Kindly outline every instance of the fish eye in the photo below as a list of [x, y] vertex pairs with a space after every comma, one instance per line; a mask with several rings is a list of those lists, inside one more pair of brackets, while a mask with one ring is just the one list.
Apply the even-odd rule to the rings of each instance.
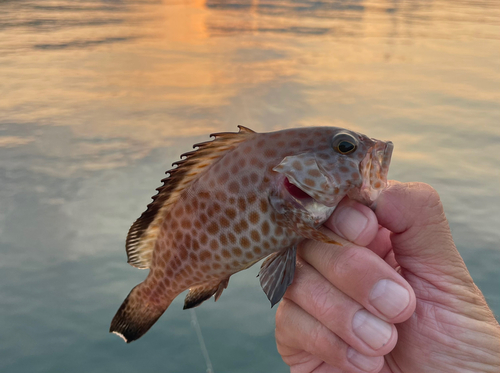
[[353, 152], [357, 149], [357, 143], [356, 139], [351, 136], [347, 134], [342, 134], [336, 139], [334, 139], [333, 146], [334, 149], [339, 153], [344, 155], [349, 154]]

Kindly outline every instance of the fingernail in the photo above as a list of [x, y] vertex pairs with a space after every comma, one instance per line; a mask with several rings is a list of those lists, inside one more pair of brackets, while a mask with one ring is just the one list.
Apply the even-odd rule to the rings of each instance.
[[368, 221], [367, 217], [359, 211], [351, 207], [347, 206], [340, 211], [336, 217], [335, 226], [343, 237], [350, 241], [354, 241], [361, 233], [367, 225]]
[[392, 333], [392, 326], [386, 322], [373, 315], [366, 310], [362, 309], [362, 310], [357, 311], [353, 318], [352, 323], [353, 330], [356, 335], [373, 349], [377, 350], [384, 346], [390, 340]]
[[398, 316], [408, 305], [410, 301], [410, 294], [404, 287], [390, 280], [385, 279], [377, 282], [377, 283], [372, 290], [369, 299], [370, 303], [381, 313], [388, 318], [392, 318]]
[[376, 369], [380, 365], [381, 361], [381, 357], [369, 357], [361, 354], [355, 350], [351, 347], [348, 347], [347, 352], [347, 360], [352, 364], [358, 368], [364, 371], [372, 371]]

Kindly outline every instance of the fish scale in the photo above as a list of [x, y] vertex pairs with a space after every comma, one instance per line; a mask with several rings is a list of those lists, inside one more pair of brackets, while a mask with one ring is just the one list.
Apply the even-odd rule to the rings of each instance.
[[268, 133], [258, 133], [240, 126], [240, 132], [215, 134], [213, 141], [195, 145], [196, 150], [184, 154], [185, 158], [178, 162], [146, 211], [131, 227], [127, 240], [129, 263], [137, 267], [150, 269], [147, 278], [132, 290], [113, 319], [110, 330], [129, 342], [142, 336], [157, 320], [176, 296], [185, 290], [190, 289], [183, 308], [193, 308], [214, 295], [217, 300], [227, 286], [230, 275], [247, 268], [266, 257], [259, 274], [261, 285], [273, 305], [279, 301], [293, 279], [297, 244], [307, 237], [333, 244], [337, 243], [317, 229], [333, 211], [342, 198], [348, 195], [366, 204], [371, 204], [385, 184], [393, 143], [375, 140], [354, 132], [332, 127], [319, 127], [292, 129]]

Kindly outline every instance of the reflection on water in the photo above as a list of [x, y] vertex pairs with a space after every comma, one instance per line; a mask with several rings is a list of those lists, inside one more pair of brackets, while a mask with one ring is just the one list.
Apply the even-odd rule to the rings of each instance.
[[[0, 254], [1, 335], [8, 339], [0, 346], [0, 370], [9, 372], [84, 371], [155, 371], [161, 369], [171, 372], [202, 371], [205, 364], [188, 314], [181, 311], [182, 299], [177, 300], [144, 339], [128, 347], [106, 333], [110, 320], [128, 290], [146, 275], [127, 266], [122, 243], [130, 223], [143, 211], [166, 168], [210, 132], [235, 130], [238, 123], [260, 131], [296, 126], [339, 125], [395, 142], [396, 147], [390, 177], [401, 180], [420, 180], [430, 183], [441, 192], [458, 246], [496, 313], [500, 315], [500, 299], [496, 285], [500, 279], [499, 215], [500, 113], [500, 7], [497, 1], [281, 1], [269, 0], [113, 1], [2, 1], [0, 16]], [[287, 371], [274, 349], [273, 315], [252, 269], [233, 277], [220, 302], [204, 304], [197, 312], [216, 372]]]

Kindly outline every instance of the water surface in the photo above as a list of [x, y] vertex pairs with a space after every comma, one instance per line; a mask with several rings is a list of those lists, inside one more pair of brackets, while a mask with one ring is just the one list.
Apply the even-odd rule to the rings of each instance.
[[[124, 242], [128, 227], [143, 211], [172, 162], [211, 132], [234, 131], [238, 123], [259, 131], [311, 125], [338, 125], [396, 143], [389, 177], [403, 181], [423, 181], [432, 184], [441, 194], [458, 248], [496, 315], [500, 315], [500, 209], [500, 5], [495, 1], [363, 1], [251, 0], [119, 1], [0, 1], [0, 319], [0, 371], [5, 372], [204, 372], [206, 367], [189, 313], [182, 311], [182, 297], [176, 300], [153, 329], [140, 341], [128, 346], [107, 332], [110, 320], [129, 290], [147, 274], [126, 265]], [[215, 372], [287, 372], [274, 343], [274, 313], [255, 279], [257, 267], [234, 276], [218, 303], [206, 302], [196, 311]]]

